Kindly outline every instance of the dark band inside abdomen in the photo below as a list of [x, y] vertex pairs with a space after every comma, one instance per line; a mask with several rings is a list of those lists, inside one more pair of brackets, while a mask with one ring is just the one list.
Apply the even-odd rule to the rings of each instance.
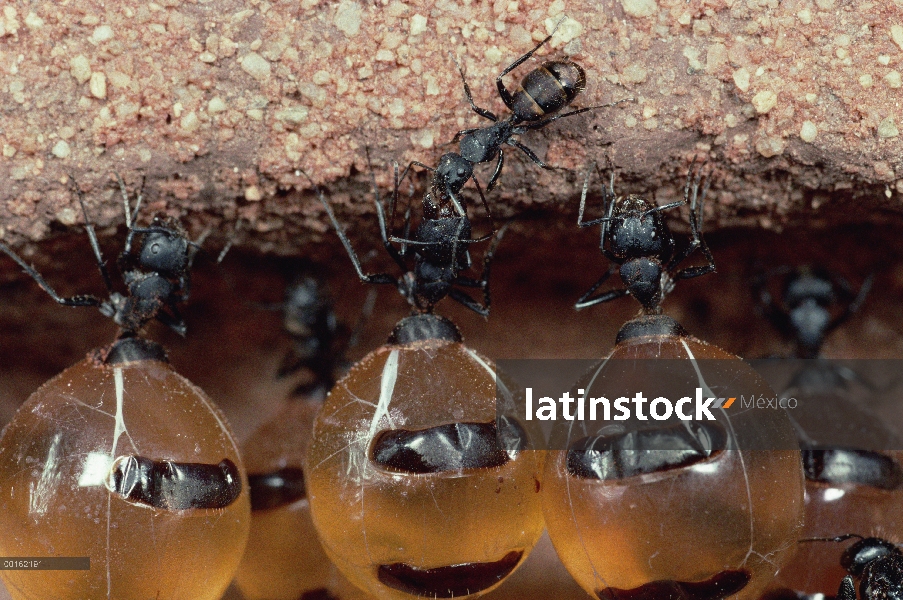
[[719, 573], [707, 580], [696, 582], [685, 582], [670, 580], [655, 581], [633, 589], [606, 588], [597, 591], [597, 595], [600, 600], [721, 600], [740, 591], [747, 585], [751, 578], [750, 572], [746, 570], [727, 570]]
[[471, 563], [426, 569], [419, 569], [403, 563], [396, 563], [378, 566], [377, 574], [379, 581], [389, 587], [416, 596], [434, 598], [455, 598], [479, 592], [489, 588], [502, 580], [510, 574], [520, 561], [523, 554], [521, 551], [512, 551], [498, 561], [486, 563]]
[[241, 477], [236, 465], [227, 458], [217, 464], [197, 463], [182, 463], [170, 461], [157, 461], [141, 456], [120, 456], [115, 460], [108, 479], [108, 488], [125, 499], [163, 510], [220, 509], [228, 506], [239, 497], [242, 487]]

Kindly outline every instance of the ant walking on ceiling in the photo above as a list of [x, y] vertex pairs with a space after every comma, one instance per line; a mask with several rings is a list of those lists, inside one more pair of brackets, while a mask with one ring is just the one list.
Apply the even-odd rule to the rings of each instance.
[[495, 169], [486, 187], [488, 193], [497, 185], [504, 163], [503, 145], [508, 145], [521, 150], [532, 161], [544, 169], [554, 168], [541, 160], [532, 150], [516, 138], [528, 131], [539, 129], [558, 119], [583, 113], [590, 110], [609, 107], [633, 100], [630, 98], [607, 104], [576, 109], [562, 114], [557, 114], [573, 102], [586, 85], [585, 70], [573, 61], [547, 61], [528, 73], [521, 81], [516, 91], [512, 92], [505, 87], [503, 78], [534, 55], [539, 49], [551, 40], [561, 23], [562, 19], [549, 36], [509, 65], [495, 78], [499, 95], [511, 113], [504, 119], [487, 110], [476, 105], [462, 67], [455, 61], [462, 79], [465, 95], [473, 112], [493, 122], [490, 126], [460, 130], [451, 141], [459, 144], [460, 153], [447, 153], [440, 157], [438, 165], [434, 168], [417, 161], [411, 162], [402, 173], [401, 182], [405, 179], [412, 167], [417, 166], [433, 172], [430, 187], [450, 199], [459, 216], [466, 216], [466, 205], [458, 195], [468, 180], [473, 179], [485, 209], [489, 212], [482, 189], [473, 172], [475, 164], [496, 161]]
[[[505, 231], [505, 226], [489, 235], [475, 239], [471, 238], [472, 226], [465, 212], [460, 211], [452, 198], [435, 185], [435, 177], [423, 199], [421, 219], [410, 238], [410, 209], [406, 215], [403, 237], [390, 236], [387, 226], [384, 207], [380, 198], [371, 166], [371, 177], [381, 240], [386, 251], [403, 273], [399, 277], [386, 273], [367, 274], [363, 271], [360, 260], [322, 192], [305, 173], [324, 207], [361, 281], [365, 283], [395, 285], [411, 306], [415, 314], [431, 314], [436, 303], [447, 296], [480, 315], [488, 316], [490, 309], [489, 274], [491, 261]], [[482, 273], [478, 279], [462, 274], [472, 266], [469, 245], [494, 237], [484, 256]], [[393, 212], [396, 205], [400, 180], [396, 163], [394, 170]], [[482, 292], [483, 302], [478, 302], [461, 288], [477, 289]]]

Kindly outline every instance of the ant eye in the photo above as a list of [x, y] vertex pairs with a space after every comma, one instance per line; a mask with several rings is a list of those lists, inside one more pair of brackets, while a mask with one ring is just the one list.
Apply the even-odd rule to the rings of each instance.
[[155, 254], [159, 253], [160, 251], [160, 244], [158, 243], [153, 243], [151, 246], [151, 252]]

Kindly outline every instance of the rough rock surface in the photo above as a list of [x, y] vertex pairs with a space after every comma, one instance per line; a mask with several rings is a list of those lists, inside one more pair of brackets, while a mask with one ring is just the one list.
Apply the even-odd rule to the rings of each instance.
[[[365, 147], [370, 148], [380, 184], [389, 186], [388, 163], [418, 160], [433, 165], [458, 129], [486, 123], [468, 109], [451, 54], [464, 65], [478, 104], [502, 114], [493, 79], [508, 63], [560, 25], [542, 56], [569, 57], [587, 68], [589, 86], [577, 103], [586, 107], [632, 97], [633, 101], [558, 122], [523, 139], [553, 165], [581, 170], [588, 161], [610, 162], [630, 191], [676, 195], [690, 158], [706, 158], [714, 172], [712, 227], [755, 224], [778, 228], [831, 202], [897, 211], [903, 188], [903, 108], [899, 102], [903, 67], [903, 1], [666, 0], [438, 2], [358, 1], [281, 3], [257, 1], [12, 2], [0, 9], [0, 218], [7, 241], [38, 240], [82, 220], [66, 174], [75, 176], [100, 227], [121, 221], [110, 172], [117, 171], [135, 190], [144, 176], [155, 209], [186, 215], [198, 230], [240, 217], [251, 224], [241, 242], [291, 255], [327, 228], [300, 168], [331, 191], [333, 202], [355, 205], [347, 211], [370, 211]], [[503, 215], [541, 206], [571, 212], [580, 177], [557, 171], [541, 171], [512, 148], [499, 192], [491, 198]], [[865, 210], [829, 217], [830, 222], [870, 218]]]

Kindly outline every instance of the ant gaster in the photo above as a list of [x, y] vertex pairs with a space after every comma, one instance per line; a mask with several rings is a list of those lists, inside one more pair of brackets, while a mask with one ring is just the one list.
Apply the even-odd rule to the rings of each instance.
[[[499, 230], [485, 255], [482, 275], [478, 280], [461, 274], [472, 266], [468, 245], [485, 239], [471, 239], [471, 224], [467, 216], [458, 211], [452, 198], [431, 187], [423, 199], [423, 213], [412, 239], [392, 237], [388, 233], [383, 205], [373, 177], [374, 198], [382, 242], [387, 252], [403, 273], [399, 278], [388, 273], [365, 274], [356, 254], [329, 204], [318, 187], [314, 188], [354, 266], [360, 280], [365, 283], [395, 285], [411, 306], [415, 314], [431, 314], [436, 303], [447, 296], [482, 316], [488, 316], [490, 308], [489, 275], [491, 259], [504, 231]], [[460, 287], [479, 289], [483, 295], [483, 305], [474, 299]], [[395, 192], [393, 198], [397, 198], [399, 180], [397, 164], [395, 170]], [[406, 236], [411, 225], [406, 220], [405, 231]], [[393, 242], [400, 243], [400, 248], [393, 247]], [[409, 259], [413, 259], [413, 267], [409, 266]]]
[[[662, 300], [673, 288], [676, 280], [696, 277], [715, 271], [714, 259], [702, 237], [701, 224], [703, 205], [708, 184], [699, 193], [701, 174], [689, 172], [684, 191], [684, 200], [660, 206], [652, 205], [640, 196], [615, 197], [613, 173], [608, 188], [603, 188], [603, 198], [605, 205], [605, 216], [591, 221], [583, 220], [592, 167], [587, 173], [581, 197], [577, 226], [588, 227], [601, 223], [600, 248], [604, 256], [612, 262], [611, 267], [575, 304], [577, 310], [629, 295], [634, 297], [642, 304], [644, 314], [660, 314]], [[682, 252], [675, 252], [674, 238], [660, 213], [689, 203], [690, 213], [691, 239], [689, 244]], [[677, 270], [678, 266], [697, 249], [701, 250], [709, 264]], [[625, 288], [596, 292], [617, 269]]]
[[[189, 292], [189, 272], [198, 243], [190, 241], [181, 225], [173, 219], [154, 217], [152, 224], [145, 228], [134, 227], [142, 199], [140, 193], [133, 212], [124, 183], [117, 174], [123, 201], [128, 232], [123, 251], [118, 257], [117, 264], [127, 290], [125, 294], [114, 291], [112, 280], [102, 256], [96, 234], [88, 216], [81, 190], [73, 183], [85, 220], [85, 226], [102, 277], [110, 296], [104, 300], [92, 295], [60, 296], [36, 270], [5, 244], [0, 243], [0, 249], [22, 267], [55, 302], [67, 306], [97, 306], [101, 313], [112, 318], [121, 329], [119, 339], [136, 337], [141, 329], [154, 317], [184, 337], [187, 329], [176, 304], [187, 299]], [[142, 235], [137, 254], [131, 251], [136, 235]]]
[[[758, 279], [754, 287], [761, 310], [777, 329], [795, 341], [799, 358], [814, 358], [818, 356], [827, 336], [859, 310], [871, 288], [873, 276], [869, 275], [861, 286], [858, 292], [853, 292], [852, 285], [842, 277], [826, 270], [809, 267], [785, 267], [774, 270]], [[768, 288], [768, 280], [777, 276], [785, 276], [780, 300], [775, 300]]]

